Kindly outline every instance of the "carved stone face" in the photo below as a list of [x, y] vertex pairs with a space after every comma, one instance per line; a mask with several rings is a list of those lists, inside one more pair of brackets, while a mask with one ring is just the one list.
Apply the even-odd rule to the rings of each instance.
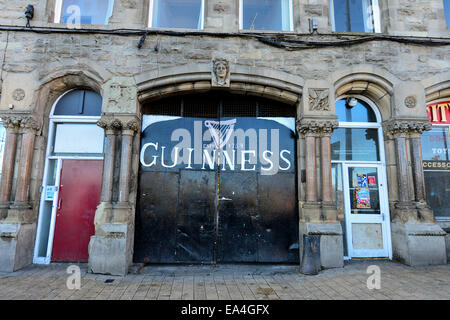
[[216, 63], [215, 68], [215, 73], [218, 81], [223, 82], [225, 81], [228, 73], [228, 68], [225, 62], [222, 62], [220, 61]]

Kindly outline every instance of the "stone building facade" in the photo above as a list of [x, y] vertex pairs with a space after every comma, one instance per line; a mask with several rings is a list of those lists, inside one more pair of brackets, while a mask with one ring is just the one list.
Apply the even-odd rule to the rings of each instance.
[[[95, 232], [89, 242], [89, 268], [93, 273], [125, 274], [134, 260], [136, 214], [138, 210], [141, 142], [144, 108], [165, 99], [190, 95], [200, 99], [214, 93], [272, 101], [293, 107], [296, 114], [296, 207], [298, 211], [298, 251], [302, 253], [303, 235], [320, 235], [321, 266], [327, 268], [343, 266], [347, 237], [344, 211], [339, 210], [330, 145], [339, 126], [336, 101], [354, 97], [377, 110], [381, 149], [379, 179], [386, 178], [386, 207], [387, 257], [412, 265], [447, 264], [449, 244], [445, 229], [449, 226], [445, 219], [437, 219], [427, 201], [422, 163], [421, 135], [431, 129], [426, 106], [437, 102], [450, 101], [450, 34], [442, 0], [413, 1], [409, 0], [377, 1], [379, 33], [335, 32], [331, 20], [332, 2], [325, 0], [291, 0], [291, 29], [287, 31], [245, 30], [240, 23], [240, 1], [203, 0], [203, 28], [199, 30], [155, 28], [148, 27], [150, 0], [113, 0], [112, 14], [107, 25], [81, 25], [78, 29], [58, 22], [58, 0], [0, 0], [0, 114], [6, 133], [0, 193], [0, 271], [14, 271], [36, 261], [36, 243], [42, 232], [51, 237], [53, 232], [39, 228], [45, 170], [49, 143], [53, 138], [51, 113], [59, 98], [72, 90], [91, 90], [102, 96], [101, 114], [96, 121], [104, 131], [103, 171], [100, 200], [95, 212]], [[225, 61], [228, 68], [222, 78], [213, 70], [218, 60]], [[26, 28], [25, 10], [29, 4], [34, 5], [34, 15]]]

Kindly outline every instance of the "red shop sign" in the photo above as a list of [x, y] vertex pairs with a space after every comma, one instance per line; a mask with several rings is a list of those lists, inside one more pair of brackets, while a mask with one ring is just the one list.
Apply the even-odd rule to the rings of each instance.
[[450, 101], [446, 101], [448, 102], [441, 102], [433, 104], [427, 106], [427, 114], [429, 118], [431, 123], [436, 124], [450, 124]]

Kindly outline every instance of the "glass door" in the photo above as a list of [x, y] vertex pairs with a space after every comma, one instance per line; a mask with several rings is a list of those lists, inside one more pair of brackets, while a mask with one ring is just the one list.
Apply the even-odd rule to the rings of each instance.
[[350, 258], [362, 257], [391, 257], [390, 240], [390, 232], [388, 198], [386, 187], [386, 180], [382, 165], [374, 164], [343, 164], [343, 170], [345, 213], [348, 253]]

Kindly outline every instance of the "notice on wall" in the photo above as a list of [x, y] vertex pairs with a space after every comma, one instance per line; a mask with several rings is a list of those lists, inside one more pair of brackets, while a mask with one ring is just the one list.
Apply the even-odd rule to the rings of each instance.
[[357, 174], [357, 186], [360, 187], [368, 187], [368, 178], [366, 174]]
[[48, 201], [53, 201], [55, 196], [56, 190], [57, 192], [57, 187], [55, 186], [46, 186], [45, 193], [45, 200]]
[[356, 208], [359, 209], [369, 209], [371, 208], [370, 199], [370, 193], [369, 188], [356, 188], [355, 194], [356, 196]]
[[368, 183], [369, 187], [376, 187], [377, 185], [376, 181], [376, 177], [374, 176], [368, 176]]

